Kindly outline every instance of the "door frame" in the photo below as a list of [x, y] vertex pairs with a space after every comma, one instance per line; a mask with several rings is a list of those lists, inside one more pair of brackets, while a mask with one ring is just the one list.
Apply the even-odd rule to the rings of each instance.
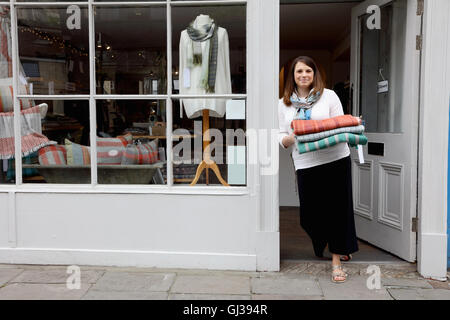
[[[424, 8], [422, 34], [423, 39], [422, 46], [421, 69], [420, 80], [418, 157], [417, 208], [418, 223], [417, 248], [417, 256], [418, 272], [425, 277], [445, 281], [447, 274], [447, 192], [449, 137], [449, 119], [448, 112], [450, 97], [450, 46], [450, 24], [448, 20], [450, 13], [450, 0], [424, 0]], [[274, 28], [275, 35], [279, 35], [279, 24], [275, 23]], [[279, 45], [274, 63], [278, 65]], [[279, 209], [273, 217], [275, 221], [279, 218]], [[278, 81], [278, 72], [272, 76]], [[279, 200], [279, 193], [275, 192], [275, 198]], [[274, 14], [279, 18], [279, 9]]]
[[421, 77], [419, 127], [418, 206], [419, 227], [418, 238], [418, 271], [423, 277], [446, 281], [447, 273], [447, 185], [448, 165], [449, 119], [448, 112], [450, 96], [450, 24], [448, 20], [450, 13], [450, 0], [425, 0], [424, 3]]
[[[418, 195], [417, 180], [419, 147], [417, 143], [409, 147], [403, 143], [411, 141], [418, 141], [420, 74], [420, 51], [416, 50], [415, 41], [416, 35], [421, 32], [421, 17], [416, 12], [415, 2], [420, 0], [409, 0], [406, 10], [405, 25], [405, 43], [403, 60], [406, 64], [402, 82], [406, 85], [397, 93], [401, 98], [404, 112], [401, 120], [402, 126], [407, 126], [409, 130], [402, 130], [401, 134], [391, 132], [379, 133], [367, 133], [370, 142], [384, 142], [386, 152], [394, 153], [395, 147], [391, 140], [401, 140], [403, 149], [401, 153], [397, 152], [395, 156], [396, 160], [386, 156], [382, 157], [368, 155], [364, 168], [370, 170], [371, 196], [369, 208], [358, 206], [358, 171], [361, 167], [357, 163], [356, 152], [352, 152], [354, 178], [355, 222], [360, 231], [361, 238], [400, 257], [404, 260], [411, 262], [417, 262], [417, 233], [413, 231], [413, 222], [417, 215], [417, 201]], [[351, 69], [352, 114], [356, 116], [360, 116], [361, 98], [361, 37], [362, 29], [359, 18], [365, 14], [369, 5], [375, 5], [381, 8], [395, 2], [397, 0], [367, 0], [352, 8]], [[401, 207], [400, 211], [401, 223], [398, 230], [387, 227], [383, 218], [384, 212], [382, 206], [384, 200], [381, 192], [384, 188], [381, 183], [382, 169], [385, 166], [396, 169], [399, 165], [400, 174], [401, 196]], [[386, 232], [395, 242], [388, 242], [378, 236], [376, 231]], [[413, 106], [414, 113], [406, 111], [409, 105]]]

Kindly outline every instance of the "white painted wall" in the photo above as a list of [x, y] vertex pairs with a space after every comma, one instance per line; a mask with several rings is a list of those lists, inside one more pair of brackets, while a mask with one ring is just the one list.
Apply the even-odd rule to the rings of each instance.
[[8, 245], [8, 193], [0, 193], [0, 247], [7, 247]]
[[[2, 210], [0, 214], [0, 263], [32, 263], [102, 265], [125, 265], [230, 269], [245, 269], [256, 270], [255, 252], [256, 248], [256, 219], [255, 202], [249, 195], [231, 196], [193, 195], [131, 194], [84, 194], [16, 193], [17, 249], [11, 249], [7, 242], [8, 233], [5, 229], [7, 210]], [[8, 197], [1, 193], [0, 198], [0, 206], [4, 208]], [[222, 261], [222, 266], [214, 262], [212, 258]], [[106, 260], [98, 259], [103, 255]], [[140, 251], [139, 258], [135, 253]]]

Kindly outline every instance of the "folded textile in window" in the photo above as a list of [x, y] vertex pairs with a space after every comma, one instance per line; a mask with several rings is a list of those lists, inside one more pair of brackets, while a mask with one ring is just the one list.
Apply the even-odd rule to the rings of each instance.
[[148, 143], [145, 143], [137, 145], [131, 144], [127, 146], [123, 154], [121, 163], [124, 165], [133, 165], [137, 164], [139, 165], [148, 164], [152, 164], [158, 162], [158, 147], [157, 149], [158, 142], [158, 138]]
[[[21, 149], [22, 157], [26, 156], [36, 151], [45, 146], [57, 144], [56, 142], [50, 140], [45, 136], [38, 132], [40, 128], [41, 119], [40, 108], [37, 106], [21, 111], [20, 121], [21, 133], [21, 142], [22, 144]], [[0, 113], [0, 159], [9, 159], [14, 158], [15, 154], [14, 137], [14, 112], [6, 112], [4, 113]]]
[[365, 127], [361, 125], [360, 126], [346, 127], [330, 130], [317, 133], [309, 134], [300, 136], [296, 136], [296, 141], [299, 142], [311, 142], [316, 141], [332, 136], [342, 133], [349, 133], [360, 134], [364, 133], [365, 129]]
[[297, 143], [299, 153], [301, 154], [328, 148], [340, 143], [348, 143], [349, 145], [354, 147], [358, 145], [366, 145], [368, 141], [367, 137], [361, 134], [346, 133], [342, 133], [313, 142], [301, 143]]
[[338, 128], [347, 127], [358, 126], [362, 124], [362, 119], [358, 118], [351, 115], [344, 115], [322, 120], [293, 120], [290, 127], [294, 130], [294, 134], [298, 136], [332, 130]]

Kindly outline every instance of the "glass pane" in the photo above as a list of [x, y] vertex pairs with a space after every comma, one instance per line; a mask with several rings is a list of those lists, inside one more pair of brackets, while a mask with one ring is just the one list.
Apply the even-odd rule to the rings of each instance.
[[370, 30], [367, 26], [368, 15], [360, 18], [361, 37], [360, 60], [360, 112], [366, 122], [366, 131], [382, 133], [402, 133], [401, 123], [402, 113], [402, 95], [404, 64], [407, 4], [405, 0], [398, 0], [381, 9], [381, 30]]
[[[24, 155], [23, 161], [23, 183], [82, 184], [91, 184], [89, 148], [89, 101], [77, 100], [46, 100], [44, 101], [35, 101], [32, 108], [26, 110], [27, 114], [27, 122], [22, 122], [22, 147]], [[26, 106], [30, 103], [28, 99], [21, 99], [21, 103]]]
[[96, 49], [96, 77], [98, 94], [165, 94], [167, 90], [167, 54], [166, 7], [128, 7], [112, 8], [96, 7], [95, 11]]
[[44, 95], [73, 94], [89, 94], [89, 43], [88, 20], [88, 10], [74, 5], [67, 8], [17, 8], [18, 22], [18, 40], [21, 76], [21, 86], [20, 90], [22, 94], [40, 94]]
[[[215, 5], [213, 6], [173, 6], [172, 11], [173, 45], [173, 92], [183, 94], [246, 94], [246, 5]], [[208, 106], [202, 104], [192, 106], [186, 103], [188, 116], [192, 116], [199, 108], [203, 109]], [[211, 110], [222, 117], [224, 111], [222, 107], [220, 110]], [[201, 31], [203, 27], [205, 31]]]
[[89, 2], [86, 0], [16, 0], [16, 2]]
[[97, 140], [98, 180], [99, 184], [166, 184], [161, 173], [166, 168], [166, 100], [98, 100], [97, 105]]
[[[174, 100], [174, 144], [173, 152], [174, 166], [173, 171], [175, 184], [189, 184], [193, 183], [199, 167], [203, 160], [211, 164], [211, 169], [202, 172], [196, 185], [225, 185], [224, 183], [234, 186], [241, 186], [246, 185], [246, 116], [246, 100], [226, 100], [227, 109], [226, 116], [222, 118], [212, 117], [207, 110], [204, 115], [191, 119], [187, 118], [185, 114], [181, 114], [179, 101]], [[220, 178], [212, 169], [217, 165]], [[210, 104], [217, 99], [207, 99]], [[206, 140], [210, 140], [210, 144]]]
[[8, 6], [0, 6], [0, 29], [2, 36], [0, 40], [1, 49], [0, 54], [0, 95], [1, 93], [0, 105], [0, 184], [10, 183], [14, 183], [15, 179], [14, 164], [14, 120], [13, 109], [12, 76], [12, 65], [11, 52], [12, 48], [11, 35], [11, 30], [10, 11]]

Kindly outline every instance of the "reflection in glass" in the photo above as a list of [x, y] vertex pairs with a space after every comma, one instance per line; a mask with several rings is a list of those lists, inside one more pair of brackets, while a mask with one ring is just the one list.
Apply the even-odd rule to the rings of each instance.
[[[246, 5], [216, 5], [214, 6], [172, 7], [173, 51], [173, 85], [174, 93], [189, 94], [204, 94], [208, 93], [223, 94], [246, 94]], [[201, 31], [204, 26], [206, 31]]]
[[366, 132], [397, 133], [402, 132], [401, 122], [402, 114], [402, 88], [403, 80], [406, 25], [406, 0], [398, 0], [381, 9], [381, 21], [383, 28], [379, 30], [368, 30], [367, 25], [367, 15], [360, 19], [361, 37], [360, 58], [361, 56], [360, 71], [360, 112], [366, 121]]
[[23, 73], [20, 79], [21, 85], [26, 85], [26, 89], [20, 89], [22, 94], [39, 94], [43, 95], [64, 94], [89, 94], [89, 53], [88, 10], [77, 6], [72, 6], [68, 8], [17, 8], [18, 24], [18, 42], [20, 63]]
[[0, 103], [0, 184], [10, 183], [14, 183], [15, 179], [14, 164], [14, 115], [12, 114], [13, 108], [12, 79], [12, 65], [11, 52], [12, 48], [11, 35], [11, 30], [10, 11], [8, 6], [0, 6], [0, 31], [3, 36], [0, 39], [0, 92], [1, 96]]
[[166, 184], [161, 172], [166, 169], [166, 100], [98, 100], [97, 105], [97, 146], [98, 178], [99, 184]]
[[165, 7], [138, 7], [134, 8], [130, 7], [111, 8], [97, 7], [95, 11], [96, 70], [97, 94], [165, 94], [167, 86], [167, 70], [166, 11]]
[[[246, 185], [246, 100], [228, 100], [226, 116], [222, 118], [208, 117], [204, 116], [191, 119], [177, 112], [174, 113], [174, 132], [173, 155], [174, 163], [173, 168], [174, 184], [211, 185], [224, 185], [239, 186]], [[219, 175], [211, 169], [198, 172], [202, 162], [211, 159], [217, 166]], [[174, 107], [179, 105], [179, 101], [175, 100]], [[210, 143], [206, 142], [208, 135]]]
[[89, 149], [89, 101], [63, 100], [47, 100], [43, 101], [36, 101], [36, 106], [27, 110], [38, 109], [28, 116], [28, 122], [33, 126], [33, 133], [31, 138], [22, 136], [22, 144], [30, 148], [29, 156], [22, 159], [23, 167], [23, 183], [83, 184], [91, 184], [90, 161], [88, 153], [84, 154], [84, 160], [74, 145]]

